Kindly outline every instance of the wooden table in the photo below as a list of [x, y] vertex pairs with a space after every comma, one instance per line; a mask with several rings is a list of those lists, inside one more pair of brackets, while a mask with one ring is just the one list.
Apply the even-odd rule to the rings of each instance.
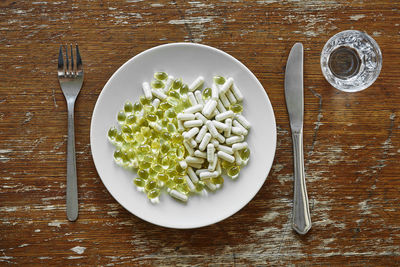
[[[0, 222], [0, 264], [37, 265], [162, 265], [215, 266], [254, 265], [371, 265], [392, 266], [400, 264], [400, 77], [399, 72], [400, 44], [400, 4], [396, 1], [242, 1], [160, 1], [154, 2], [137, 0], [115, 1], [5, 1], [0, 2]], [[260, 79], [271, 101], [276, 115], [278, 139], [275, 161], [266, 182], [254, 199], [238, 213], [217, 224], [194, 230], [167, 229], [149, 224], [129, 213], [114, 200], [103, 185], [95, 169], [90, 152], [89, 127], [94, 106], [103, 86], [120, 65], [136, 54], [159, 44], [184, 41], [206, 44], [226, 51], [244, 63]], [[306, 236], [298, 236], [290, 227], [293, 189], [292, 145], [283, 89], [285, 63], [291, 46], [300, 40], [305, 46], [305, 112], [304, 135], [305, 164], [313, 228]], [[378, 43], [383, 53], [383, 69], [377, 81], [367, 90], [357, 93], [345, 93], [332, 88], [322, 76], [319, 60], [322, 47], [329, 37], [344, 29], [357, 29], [368, 32]], [[66, 104], [56, 77], [56, 67], [59, 44], [79, 43], [85, 69], [85, 83], [76, 104], [76, 146], [80, 209], [79, 220], [72, 223], [67, 221], [65, 212], [67, 115]]]

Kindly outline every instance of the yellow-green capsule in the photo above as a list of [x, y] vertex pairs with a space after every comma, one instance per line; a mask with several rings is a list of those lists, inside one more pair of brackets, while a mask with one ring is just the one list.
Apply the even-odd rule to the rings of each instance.
[[152, 168], [149, 168], [149, 176], [153, 178], [157, 176], [158, 173]]
[[244, 148], [246, 149], [241, 150], [239, 156], [240, 154], [240, 156], [243, 160], [247, 160], [249, 158], [250, 154], [250, 149], [248, 148]]
[[166, 187], [171, 188], [169, 189], [173, 189], [177, 186], [176, 185], [173, 179], [169, 179], [166, 183], [166, 185], [165, 183]]
[[148, 179], [148, 175], [149, 176], [147, 171], [143, 169], [139, 169], [137, 173], [139, 177], [145, 180]]
[[155, 80], [151, 82], [151, 87], [156, 88], [154, 89], [159, 89], [164, 87], [164, 83], [162, 81], [158, 80]]
[[166, 78], [168, 77], [167, 73], [163, 72], [155, 72], [154, 74], [154, 78], [161, 81], [162, 80], [168, 79]]
[[[173, 133], [171, 137], [171, 141], [176, 144], [180, 144], [184, 141], [184, 137], [181, 134], [177, 133]], [[174, 125], [175, 129], [177, 128]]]
[[183, 107], [186, 109], [187, 108], [192, 106], [188, 97], [184, 97], [186, 98], [182, 98]]
[[177, 184], [181, 184], [184, 183], [185, 179], [186, 178], [182, 177], [179, 176], [174, 178], [174, 182]]
[[145, 186], [145, 181], [142, 179], [138, 177], [136, 177], [133, 182], [134, 182], [134, 183], [137, 187], [142, 188]]
[[225, 170], [227, 170], [232, 167], [235, 166], [234, 163], [230, 163], [224, 160], [222, 161], [221, 162], [221, 167]]
[[146, 191], [149, 191], [157, 187], [158, 183], [154, 180], [147, 180], [145, 188]]
[[127, 125], [123, 125], [121, 128], [121, 130], [124, 134], [128, 134], [132, 133], [132, 131], [131, 127]]
[[163, 173], [163, 169], [162, 166], [158, 164], [155, 164], [151, 167], [160, 175], [162, 171]]
[[114, 160], [115, 160], [117, 161], [122, 159], [123, 152], [119, 149], [117, 150], [115, 150], [113, 156], [114, 156]]
[[171, 98], [170, 96], [166, 98], [167, 103], [173, 107], [176, 107], [179, 103], [179, 102], [176, 98], [172, 97]]
[[183, 84], [180, 89], [180, 94], [187, 94], [189, 90], [189, 88], [187, 84]]
[[155, 122], [157, 120], [157, 116], [153, 114], [147, 114], [146, 119], [147, 117], [147, 120], [151, 122]]
[[204, 183], [200, 181], [195, 184], [195, 189], [197, 192], [201, 192], [204, 188]]
[[166, 101], [162, 101], [164, 102], [160, 103], [159, 107], [163, 110], [166, 110], [172, 107], [171, 104], [170, 104]]
[[204, 100], [208, 100], [212, 95], [212, 91], [211, 88], [205, 88], [202, 93], [202, 97]]
[[143, 134], [139, 133], [136, 133], [135, 136], [135, 140], [140, 143], [141, 143], [145, 140], [145, 136], [144, 138]]
[[151, 148], [154, 150], [159, 150], [160, 146], [160, 143], [158, 139], [154, 139], [151, 144]]
[[125, 141], [123, 136], [122, 133], [117, 133], [117, 136], [116, 134], [115, 140], [116, 142], [121, 144], [122, 143]]
[[217, 176], [219, 177], [212, 178], [212, 183], [217, 184], [223, 184], [224, 182], [224, 180], [222, 176]]
[[135, 133], [141, 131], [141, 126], [137, 125], [139, 124], [135, 124], [131, 126], [132, 128], [132, 132]]
[[169, 118], [176, 118], [177, 114], [176, 113], [173, 109], [168, 109], [166, 112], [166, 116]]
[[180, 79], [175, 79], [173, 83], [172, 84], [172, 88], [175, 90], [180, 89], [182, 86], [182, 79], [178, 78]]
[[148, 192], [147, 195], [149, 199], [153, 199], [158, 197], [160, 194], [160, 190], [156, 188], [154, 188], [154, 189]]
[[149, 154], [148, 154], [144, 156], [144, 161], [151, 163], [153, 162], [153, 157]]
[[117, 116], [117, 119], [120, 124], [124, 123], [126, 118], [126, 116], [125, 112], [121, 110], [121, 112], [120, 110]]
[[232, 105], [231, 105], [229, 109], [233, 111], [235, 113], [239, 113], [243, 111], [243, 107], [239, 104], [234, 104]]
[[168, 96], [175, 98], [176, 99], [180, 99], [180, 95], [177, 91], [171, 90], [168, 94], [170, 95]]
[[225, 78], [221, 76], [214, 76], [214, 78], [213, 78], [215, 83], [221, 85], [223, 85], [225, 82]]
[[183, 184], [178, 184], [176, 188], [177, 190], [185, 194], [188, 194], [190, 191], [189, 186], [188, 188], [187, 184], [181, 183]]
[[169, 141], [171, 138], [171, 136], [168, 132], [164, 131], [161, 133], [161, 138], [166, 141]]
[[108, 132], [108, 138], [112, 141], [114, 141], [118, 132], [116, 128], [115, 127], [111, 127]]
[[141, 102], [138, 102], [138, 101], [134, 103], [133, 107], [133, 111], [136, 112], [140, 112], [142, 110], [142, 106]]
[[143, 109], [145, 113], [146, 114], [150, 113], [154, 113], [155, 111], [155, 107], [151, 105], [145, 105], [144, 104]]
[[[144, 169], [148, 169], [151, 165], [151, 163], [149, 162], [144, 161], [140, 161], [139, 164], [139, 168]], [[146, 156], [145, 154], [144, 158]]]
[[127, 101], [124, 105], [124, 111], [127, 113], [131, 113], [133, 110], [133, 106], [131, 102], [129, 101]]
[[149, 105], [151, 104], [151, 100], [146, 98], [146, 97], [142, 95], [143, 96], [140, 96], [139, 100], [142, 105]]
[[237, 173], [238, 175], [240, 171], [240, 167], [238, 166], [234, 166], [230, 167], [227, 171], [227, 175], [231, 177], [233, 177], [237, 175]]
[[161, 146], [161, 152], [165, 154], [168, 153], [169, 149], [170, 149], [170, 145], [167, 143], [163, 143]]
[[176, 128], [174, 124], [172, 123], [168, 123], [167, 126], [167, 131], [172, 134], [173, 133], [177, 132], [176, 131]]
[[169, 178], [167, 174], [163, 173], [159, 173], [157, 177], [158, 180], [165, 183], [166, 182], [170, 179]]
[[145, 118], [141, 117], [137, 120], [137, 125], [144, 127], [142, 126], [148, 126], [148, 122]]
[[135, 158], [136, 154], [135, 150], [133, 148], [129, 148], [127, 152], [127, 155], [130, 160], [133, 160]]
[[141, 127], [141, 133], [145, 138], [149, 138], [151, 135], [151, 129], [148, 127]]
[[136, 122], [137, 118], [136, 115], [132, 114], [130, 114], [126, 119], [126, 123], [130, 125], [131, 125]]
[[185, 148], [182, 146], [181, 146], [177, 148], [176, 151], [176, 155], [178, 159], [183, 159], [183, 158], [185, 154]]
[[164, 115], [164, 111], [162, 110], [158, 110], [155, 112], [155, 116], [156, 115], [158, 119], [163, 119]]

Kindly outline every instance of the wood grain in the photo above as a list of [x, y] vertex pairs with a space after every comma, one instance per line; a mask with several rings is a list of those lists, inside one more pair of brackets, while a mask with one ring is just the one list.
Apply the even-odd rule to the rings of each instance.
[[[290, 0], [238, 1], [160, 1], [154, 2], [137, 0], [117, 1], [1, 1], [0, 6], [0, 228], [0, 265], [122, 265], [185, 266], [284, 265], [317, 265], [394, 266], [400, 264], [400, 79], [398, 74], [400, 53], [400, 4], [396, 1], [296, 1]], [[273, 105], [277, 122], [278, 142], [275, 160], [266, 182], [254, 199], [237, 214], [215, 225], [193, 230], [164, 229], [143, 221], [126, 211], [108, 193], [97, 174], [92, 161], [89, 143], [89, 128], [93, 107], [102, 88], [114, 71], [132, 56], [156, 45], [180, 41], [204, 43], [226, 51], [244, 63], [261, 81]], [[297, 236], [290, 227], [293, 187], [292, 146], [283, 91], [284, 68], [290, 47], [299, 40], [305, 46], [305, 114], [304, 137], [305, 162], [313, 228], [306, 237]], [[357, 93], [345, 93], [332, 88], [323, 77], [319, 66], [320, 53], [325, 42], [334, 34], [344, 29], [357, 29], [367, 32], [378, 42], [383, 54], [383, 67], [379, 79], [367, 90]], [[85, 83], [76, 104], [76, 144], [80, 210], [79, 221], [71, 223], [66, 220], [65, 210], [67, 109], [56, 76], [56, 63], [59, 44], [79, 43], [85, 69]]]

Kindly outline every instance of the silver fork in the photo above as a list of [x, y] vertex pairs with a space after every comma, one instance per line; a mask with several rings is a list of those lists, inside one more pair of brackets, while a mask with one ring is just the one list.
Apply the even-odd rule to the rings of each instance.
[[67, 193], [66, 197], [67, 211], [67, 217], [69, 221], [75, 221], [78, 216], [78, 195], [77, 184], [76, 165], [75, 144], [74, 121], [74, 109], [75, 101], [79, 93], [83, 83], [83, 78], [84, 74], [80, 55], [78, 45], [76, 45], [76, 61], [74, 62], [72, 43], [70, 46], [70, 63], [68, 57], [68, 47], [66, 44], [65, 48], [66, 60], [64, 65], [63, 52], [63, 45], [60, 46], [58, 61], [58, 77], [61, 88], [66, 100], [68, 109], [68, 129], [67, 152]]

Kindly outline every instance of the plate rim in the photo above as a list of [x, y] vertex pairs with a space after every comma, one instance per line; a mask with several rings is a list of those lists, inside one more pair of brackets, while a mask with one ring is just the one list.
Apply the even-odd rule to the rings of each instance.
[[[98, 176], [110, 195], [113, 197], [116, 202], [133, 215], [151, 224], [166, 228], [175, 229], [193, 229], [200, 228], [215, 224], [224, 220], [236, 214], [251, 202], [265, 183], [271, 171], [273, 163], [275, 159], [277, 143], [277, 136], [276, 119], [272, 105], [272, 104], [265, 89], [259, 80], [251, 70], [244, 64], [233, 56], [222, 50], [208, 45], [186, 42], [173, 42], [175, 43], [170, 43], [158, 45], [145, 50], [135, 55], [122, 64], [110, 77], [101, 90], [97, 98], [95, 106], [94, 106], [91, 118], [90, 131], [90, 139], [91, 155]], [[170, 46], [197, 46], [209, 49], [228, 57], [241, 66], [249, 75], [253, 77], [255, 81], [263, 90], [263, 94], [265, 101], [266, 101], [271, 112], [273, 125], [273, 152], [271, 161], [268, 167], [268, 171], [265, 175], [265, 178], [251, 196], [248, 201], [237, 207], [230, 215], [219, 217], [213, 220], [211, 220], [206, 224], [185, 226], [173, 224], [162, 224], [152, 221], [134, 213], [118, 200], [118, 199], [110, 190], [104, 181], [99, 172], [93, 152], [94, 128], [93, 120], [99, 105], [100, 100], [103, 94], [103, 90], [114, 80], [117, 75], [125, 66], [129, 64], [137, 58], [145, 54], [153, 52], [151, 51]]]

